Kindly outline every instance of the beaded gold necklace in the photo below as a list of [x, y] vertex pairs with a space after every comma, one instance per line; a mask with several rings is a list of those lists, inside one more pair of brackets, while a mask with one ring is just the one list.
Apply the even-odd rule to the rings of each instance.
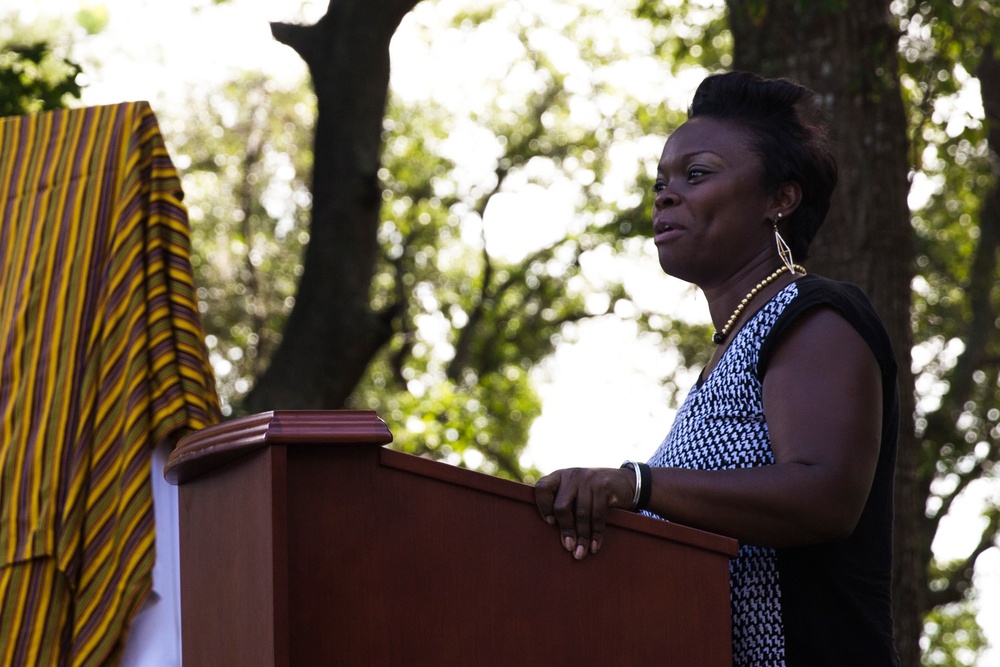
[[762, 280], [743, 298], [734, 311], [723, 328], [715, 331], [712, 338], [713, 342], [718, 345], [723, 343], [730, 332], [731, 328], [736, 322], [746, 307], [755, 296], [765, 287], [771, 283], [784, 273], [788, 272], [806, 274], [806, 269], [800, 265], [796, 264], [794, 270], [784, 265]]

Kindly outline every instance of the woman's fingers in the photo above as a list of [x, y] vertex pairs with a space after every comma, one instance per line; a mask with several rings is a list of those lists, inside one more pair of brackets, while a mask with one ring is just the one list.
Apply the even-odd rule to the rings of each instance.
[[558, 471], [542, 478], [535, 486], [536, 503], [543, 519], [559, 527], [561, 544], [577, 559], [581, 559], [589, 553], [597, 553], [601, 546], [605, 530], [608, 509], [614, 502], [608, 477], [618, 471], [586, 469], [568, 469]]
[[583, 485], [577, 492], [573, 514], [574, 520], [575, 540], [573, 544], [573, 556], [578, 560], [582, 559], [589, 551], [590, 545], [591, 526], [593, 503], [593, 489], [588, 485]]
[[560, 530], [561, 542], [567, 551], [573, 552], [577, 544], [576, 512], [578, 504], [578, 496], [580, 492], [577, 470], [572, 469], [563, 471], [561, 482], [555, 494], [552, 507], [552, 513]]
[[574, 513], [575, 523], [576, 542], [573, 554], [577, 560], [581, 559], [588, 553], [597, 553], [603, 540], [609, 503], [609, 494], [607, 481], [602, 474], [596, 471], [589, 471], [587, 483], [580, 486], [577, 495]]
[[536, 504], [543, 519], [550, 525], [555, 525], [556, 521], [553, 508], [555, 494], [560, 485], [561, 470], [541, 478], [535, 485], [535, 494]]
[[604, 534], [609, 501], [607, 494], [602, 493], [594, 496], [591, 513], [590, 540], [589, 548], [590, 552], [596, 554], [599, 550], [603, 541]]

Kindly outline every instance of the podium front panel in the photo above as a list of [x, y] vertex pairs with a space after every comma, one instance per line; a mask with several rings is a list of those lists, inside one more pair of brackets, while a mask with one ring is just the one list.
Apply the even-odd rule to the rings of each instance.
[[731, 664], [728, 560], [736, 551], [736, 541], [613, 509], [601, 551], [578, 562], [559, 544], [558, 532], [539, 517], [531, 487], [385, 449], [373, 443], [317, 442], [255, 445], [245, 457], [233, 457], [231, 449], [218, 469], [198, 460], [198, 476], [181, 483], [183, 657], [186, 667], [205, 665], [579, 665], [670, 664], [707, 666]]

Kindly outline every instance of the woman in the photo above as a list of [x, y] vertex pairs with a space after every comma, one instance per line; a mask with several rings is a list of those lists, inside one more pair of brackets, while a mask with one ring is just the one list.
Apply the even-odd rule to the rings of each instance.
[[809, 120], [812, 92], [786, 80], [765, 80], [745, 72], [708, 76], [695, 93], [688, 119], [666, 142], [658, 169], [652, 227], [662, 270], [703, 289], [716, 330], [714, 353], [677, 415], [670, 432], [647, 465], [628, 462], [620, 469], [566, 469], [545, 476], [535, 487], [542, 518], [559, 527], [562, 544], [577, 560], [600, 550], [608, 508], [625, 508], [737, 538], [742, 547], [730, 567], [734, 665], [897, 665], [893, 644], [890, 598], [892, 487], [898, 417], [895, 359], [884, 329], [866, 297], [856, 287], [811, 275], [799, 264], [827, 211], [838, 173], [822, 130]]

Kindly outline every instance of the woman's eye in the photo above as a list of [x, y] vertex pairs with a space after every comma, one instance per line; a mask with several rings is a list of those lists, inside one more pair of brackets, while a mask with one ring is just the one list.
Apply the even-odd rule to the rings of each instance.
[[653, 188], [654, 192], [659, 192], [663, 190], [666, 186], [666, 184], [662, 181], [656, 181]]
[[704, 169], [696, 167], [688, 169], [688, 178], [691, 179], [697, 178], [706, 174], [707, 173]]

